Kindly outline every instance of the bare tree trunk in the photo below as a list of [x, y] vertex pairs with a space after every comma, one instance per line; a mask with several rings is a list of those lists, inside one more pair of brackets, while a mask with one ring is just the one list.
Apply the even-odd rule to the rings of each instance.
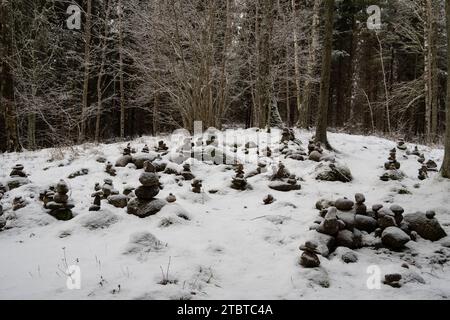
[[390, 134], [392, 133], [391, 120], [390, 115], [389, 94], [388, 86], [386, 76], [384, 60], [383, 51], [383, 47], [380, 39], [378, 35], [378, 33], [376, 33], [376, 35], [379, 46], [380, 57], [380, 61], [382, 69], [383, 80], [385, 93], [385, 108], [388, 131], [389, 135]]
[[317, 63], [317, 52], [319, 49], [320, 14], [321, 0], [314, 0], [313, 15], [313, 20], [311, 36], [311, 41], [309, 49], [309, 55], [307, 65], [307, 71], [304, 87], [303, 112], [304, 116], [300, 115], [299, 122], [300, 127], [308, 128], [310, 124], [311, 103], [314, 86], [313, 85], [313, 79], [316, 75]]
[[[297, 18], [296, 9], [296, 5], [295, 0], [292, 0], [292, 14], [294, 25], [293, 31], [294, 51], [294, 67], [295, 73], [296, 95], [296, 99], [297, 107], [299, 114], [299, 118], [301, 123], [306, 124], [307, 113], [306, 112], [305, 106], [302, 106], [301, 93], [300, 75], [299, 54], [298, 36], [297, 32], [296, 23]], [[308, 125], [304, 125], [305, 128]]]
[[[443, 177], [450, 179], [450, 72], [447, 75], [447, 89], [446, 124], [445, 148], [445, 155], [443, 165], [441, 171]], [[446, 12], [447, 34], [447, 45], [450, 49], [450, 0], [446, 0]], [[450, 70], [450, 53], [448, 50], [447, 55], [447, 62], [448, 70]]]
[[119, 0], [118, 4], [119, 8], [119, 65], [119, 79], [120, 85], [119, 83], [120, 89], [120, 138], [124, 140], [125, 134], [125, 107], [124, 84], [123, 60], [123, 23], [122, 18], [123, 20], [122, 14], [123, 16], [122, 0]]
[[316, 138], [315, 136], [316, 142], [322, 143], [326, 148], [331, 149], [330, 145], [327, 138], [328, 114], [330, 87], [332, 52], [333, 37], [334, 5], [334, 0], [325, 0], [325, 33], [323, 49], [322, 67], [321, 76], [319, 107], [317, 119]]
[[91, 37], [92, 2], [91, 0], [87, 0], [86, 24], [85, 27], [85, 43], [84, 76], [83, 89], [82, 104], [81, 123], [81, 127], [79, 135], [79, 141], [80, 143], [85, 140], [86, 130], [86, 126], [88, 103], [89, 84], [90, 62], [90, 55], [91, 47], [90, 49]]
[[102, 48], [101, 57], [101, 63], [97, 83], [97, 108], [96, 117], [95, 138], [95, 142], [98, 143], [100, 138], [100, 126], [102, 110], [103, 96], [102, 85], [103, 77], [105, 72], [106, 52], [107, 48], [108, 28], [110, 8], [110, 0], [108, 0], [106, 4], [106, 11], [104, 19], [104, 24], [103, 37], [101, 43]]

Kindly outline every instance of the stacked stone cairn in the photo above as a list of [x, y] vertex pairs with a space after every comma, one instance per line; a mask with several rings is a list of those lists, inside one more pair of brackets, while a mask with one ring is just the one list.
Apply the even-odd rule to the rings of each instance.
[[383, 165], [386, 171], [380, 178], [380, 180], [387, 182], [387, 181], [392, 180], [396, 181], [401, 180], [404, 178], [404, 174], [400, 170], [401, 165], [397, 160], [397, 156], [396, 158], [397, 152], [395, 148], [390, 151], [390, 155], [387, 162]]
[[169, 203], [173, 203], [177, 201], [177, 200], [176, 196], [171, 193], [170, 193], [168, 197], [167, 195], [166, 201]]
[[406, 144], [404, 140], [402, 139], [401, 138], [397, 145], [397, 148], [402, 151], [407, 151], [407, 149], [408, 149]]
[[60, 180], [56, 186], [55, 193], [53, 197], [53, 201], [46, 203], [45, 207], [50, 210], [49, 214], [59, 220], [65, 221], [69, 220], [73, 218], [72, 209], [75, 207], [73, 203], [69, 202], [69, 198], [68, 196], [69, 190], [68, 186], [64, 180]]
[[124, 149], [122, 155], [116, 162], [115, 166], [118, 167], [126, 167], [128, 164], [133, 162], [133, 158], [131, 154], [132, 152], [131, 146], [129, 142], [126, 147]]
[[190, 181], [195, 179], [195, 177], [191, 171], [191, 167], [189, 163], [185, 163], [184, 165], [183, 163], [183, 169], [181, 173], [181, 175], [186, 181]]
[[191, 185], [192, 187], [192, 192], [199, 194], [202, 192], [202, 180], [198, 179], [194, 179]]
[[304, 252], [301, 256], [300, 261], [300, 265], [306, 268], [316, 268], [320, 266], [320, 260], [318, 256], [320, 253], [318, 250], [318, 245], [316, 242], [312, 241], [307, 241], [304, 245], [300, 246], [300, 250]]
[[27, 174], [23, 171], [25, 167], [21, 164], [16, 164], [12, 169], [11, 173], [10, 174], [10, 178], [7, 182], [7, 187], [8, 185], [9, 190], [12, 190], [20, 187], [29, 183], [29, 181], [27, 177]]
[[105, 172], [109, 174], [109, 175], [113, 177], [117, 175], [116, 170], [111, 162], [107, 162], [105, 168]]
[[147, 153], [147, 155], [150, 151], [150, 150], [147, 144], [143, 147], [142, 152], [143, 153]]
[[27, 201], [20, 196], [13, 198], [13, 202], [12, 207], [13, 211], [16, 211], [21, 209], [25, 207], [28, 203]]
[[236, 175], [234, 178], [233, 176], [231, 188], [237, 190], [243, 191], [247, 189], [249, 186], [247, 181], [245, 178], [244, 167], [242, 164], [238, 164], [236, 167], [235, 171]]
[[141, 184], [135, 191], [136, 198], [131, 199], [128, 203], [127, 208], [128, 214], [132, 214], [141, 218], [145, 218], [156, 214], [168, 203], [163, 200], [154, 198], [160, 193], [160, 183], [158, 175], [154, 173], [143, 172], [140, 177], [139, 180]]
[[100, 189], [92, 194], [93, 199], [94, 197], [93, 204], [90, 206], [89, 211], [91, 212], [95, 212], [100, 211], [101, 207], [101, 200], [103, 196], [103, 193]]
[[266, 163], [261, 161], [262, 162], [258, 162], [256, 170], [252, 171], [246, 175], [246, 179], [254, 177], [263, 173], [266, 173], [267, 171], [267, 165]]
[[[312, 228], [315, 232], [310, 242], [315, 245], [306, 244], [301, 247], [302, 251], [308, 252], [302, 264], [311, 267], [319, 266], [313, 254], [319, 254], [326, 258], [338, 247], [343, 247], [354, 250], [364, 247], [385, 248], [395, 251], [402, 251], [408, 242], [417, 240], [419, 236], [426, 240], [437, 241], [447, 236], [445, 232], [435, 217], [435, 212], [431, 211], [424, 213], [416, 213], [404, 215], [405, 209], [395, 204], [385, 208], [382, 204], [373, 205], [369, 211], [365, 203], [365, 198], [363, 194], [355, 194], [356, 203], [346, 197], [333, 201], [323, 199], [318, 201], [316, 206], [320, 211], [320, 216]], [[363, 240], [370, 235], [375, 241], [367, 241]]]
[[101, 189], [103, 193], [103, 198], [106, 199], [110, 196], [112, 195], [116, 195], [119, 193], [118, 191], [114, 189], [113, 182], [111, 179], [107, 178], [108, 179], [104, 179], [104, 183]]
[[263, 199], [263, 203], [266, 205], [269, 205], [275, 202], [277, 200], [273, 197], [274, 196], [270, 194], [268, 195]]
[[315, 162], [319, 162], [322, 160], [324, 151], [320, 143], [316, 143], [315, 141], [311, 140], [310, 139], [308, 146], [309, 161], [310, 160]]
[[422, 181], [427, 179], [428, 177], [428, 167], [426, 165], [422, 165], [420, 169], [419, 168], [418, 179]]
[[162, 153], [166, 153], [169, 149], [165, 142], [163, 141], [159, 141], [157, 146], [156, 151]]
[[276, 171], [272, 176], [270, 180], [269, 188], [278, 191], [282, 192], [286, 192], [298, 190], [301, 190], [301, 186], [298, 182], [296, 175], [291, 175], [283, 163], [280, 162]]
[[426, 167], [427, 165], [428, 172], [437, 172], [438, 170], [438, 166], [436, 162], [432, 160], [430, 160], [426, 162]]

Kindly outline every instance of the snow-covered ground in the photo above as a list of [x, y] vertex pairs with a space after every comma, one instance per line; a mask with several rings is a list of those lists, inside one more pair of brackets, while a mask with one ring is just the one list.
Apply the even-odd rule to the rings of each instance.
[[[319, 214], [314, 205], [319, 198], [335, 199], [345, 196], [351, 198], [358, 192], [365, 194], [369, 206], [378, 203], [395, 203], [405, 208], [406, 213], [433, 210], [446, 231], [450, 232], [450, 182], [432, 174], [429, 180], [421, 182], [417, 179], [419, 164], [416, 157], [404, 158], [401, 151], [397, 156], [407, 177], [403, 182], [383, 182], [379, 179], [390, 150], [396, 146], [394, 142], [375, 137], [329, 134], [330, 143], [339, 151], [336, 157], [351, 169], [354, 179], [352, 183], [320, 182], [315, 180], [316, 163], [308, 161], [283, 160], [289, 170], [304, 180], [300, 191], [281, 193], [268, 188], [270, 172], [248, 179], [254, 190], [238, 191], [229, 188], [234, 172], [223, 165], [216, 166], [197, 162], [191, 169], [197, 178], [203, 179], [204, 194], [194, 194], [188, 181], [180, 186], [173, 175], [160, 175], [164, 188], [157, 197], [164, 199], [172, 192], [177, 198], [177, 203], [166, 206], [158, 215], [143, 219], [127, 214], [125, 209], [115, 208], [103, 201], [101, 212], [89, 212], [94, 184], [110, 177], [104, 171], [104, 165], [95, 161], [101, 155], [114, 163], [127, 143], [97, 146], [87, 145], [62, 150], [64, 159], [59, 158], [61, 149], [0, 155], [0, 181], [5, 182], [13, 165], [22, 163], [32, 183], [7, 193], [3, 199], [4, 215], [8, 217], [8, 228], [0, 233], [0, 298], [5, 299], [446, 299], [450, 298], [450, 263], [435, 262], [450, 253], [438, 243], [421, 240], [409, 243], [403, 254], [365, 248], [357, 251], [359, 263], [346, 264], [337, 257], [321, 258], [321, 267], [317, 270], [305, 269], [299, 265], [300, 247], [311, 234], [310, 227]], [[76, 205], [74, 210], [75, 218], [67, 222], [57, 221], [44, 210], [39, 199], [39, 191], [60, 180], [65, 179], [71, 187], [71, 197]], [[383, 285], [379, 291], [367, 288], [368, 266], [378, 265], [383, 275], [392, 272], [420, 274], [426, 284], [411, 282], [398, 289]], [[115, 188], [122, 192], [124, 185], [139, 186], [140, 169], [117, 168], [117, 176], [113, 178]], [[65, 265], [79, 265], [81, 272], [81, 290], [69, 290], [66, 285]], [[164, 244], [153, 249], [133, 242], [136, 237], [149, 232]], [[420, 146], [426, 157], [441, 164], [444, 151]], [[238, 145], [242, 146], [248, 141], [255, 140], [255, 130], [239, 130], [237, 134]], [[138, 151], [147, 143], [151, 148], [162, 138], [143, 137], [131, 142]], [[15, 212], [10, 211], [12, 199], [21, 195], [29, 202], [28, 206]], [[88, 175], [69, 180], [67, 175], [84, 168], [90, 169]], [[297, 133], [305, 148], [312, 133], [303, 131]], [[262, 199], [269, 194], [275, 195], [276, 203], [265, 206]], [[316, 283], [322, 278], [328, 278], [330, 288], [324, 288]], [[256, 163], [245, 164], [245, 172], [256, 169]], [[272, 132], [273, 141], [280, 141], [280, 131]], [[398, 190], [405, 186], [412, 194], [399, 194]], [[167, 275], [171, 283], [162, 285], [163, 274]], [[174, 148], [176, 143], [165, 137], [169, 147]], [[190, 221], [176, 216], [183, 211]], [[409, 269], [401, 268], [404, 261], [410, 265]], [[213, 189], [219, 190], [215, 195], [207, 192]]]

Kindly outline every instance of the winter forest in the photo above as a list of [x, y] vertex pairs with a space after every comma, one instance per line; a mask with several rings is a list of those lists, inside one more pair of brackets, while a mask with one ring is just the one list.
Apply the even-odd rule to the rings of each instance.
[[0, 299], [158, 299], [181, 300], [226, 299], [450, 299], [450, 82], [450, 0], [4, 0], [0, 0], [0, 262]]

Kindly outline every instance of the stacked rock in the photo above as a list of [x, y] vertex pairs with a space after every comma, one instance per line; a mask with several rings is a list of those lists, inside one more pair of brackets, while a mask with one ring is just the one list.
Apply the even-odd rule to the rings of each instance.
[[263, 203], [266, 205], [269, 205], [275, 202], [277, 200], [270, 194], [268, 195], [263, 199]]
[[13, 211], [16, 211], [23, 208], [28, 204], [27, 201], [20, 196], [13, 198], [13, 202], [12, 207]]
[[55, 188], [54, 186], [50, 186], [49, 189], [40, 192], [39, 198], [44, 204], [44, 208], [46, 208], [47, 203], [51, 202], [54, 200], [55, 192]]
[[316, 162], [320, 162], [322, 160], [323, 154], [323, 148], [322, 148], [320, 143], [316, 143], [315, 141], [311, 140], [309, 141], [308, 150], [309, 156], [309, 160]]
[[402, 151], [406, 151], [407, 150], [407, 146], [404, 140], [402, 139], [401, 138], [397, 145], [397, 148]]
[[29, 183], [29, 181], [27, 178], [27, 174], [23, 171], [25, 167], [21, 164], [16, 164], [12, 169], [11, 173], [10, 174], [10, 178], [7, 182], [7, 187], [8, 185], [9, 190], [12, 190], [20, 187]]
[[149, 153], [150, 151], [150, 150], [147, 144], [143, 147], [142, 152], [143, 153]]
[[66, 184], [64, 180], [60, 180], [60, 181], [56, 186], [56, 192], [53, 198], [53, 201], [47, 203], [46, 208], [50, 210], [49, 214], [56, 218], [56, 219], [66, 221], [72, 219], [73, 215], [71, 209], [75, 208], [74, 204], [70, 203], [68, 195], [69, 189], [68, 185]]
[[93, 199], [94, 197], [93, 204], [90, 206], [89, 211], [94, 212], [100, 211], [101, 207], [101, 200], [103, 196], [103, 192], [101, 190], [96, 192], [92, 195]]
[[109, 175], [114, 177], [115, 175], [116, 177], [116, 169], [114, 168], [112, 163], [111, 162], [107, 162], [106, 166], [105, 167], [105, 172], [109, 174]]
[[202, 180], [196, 179], [194, 179], [191, 185], [192, 187], [192, 192], [199, 194], [201, 193], [202, 187]]
[[101, 184], [97, 182], [96, 184], [95, 182], [94, 190], [96, 191], [100, 191], [102, 189], [100, 185]]
[[318, 254], [320, 254], [317, 249], [318, 249], [318, 244], [312, 241], [307, 241], [305, 244], [300, 247], [300, 250], [304, 252], [301, 256], [300, 261], [300, 265], [306, 268], [316, 268], [320, 266], [320, 260], [318, 256]]
[[355, 206], [355, 210], [356, 214], [361, 215], [366, 215], [367, 213], [367, 207], [365, 204], [365, 202], [366, 200], [364, 195], [360, 193], [359, 193], [355, 195], [356, 204]]
[[422, 164], [424, 164], [426, 160], [425, 157], [424, 153], [423, 155], [422, 153], [419, 157], [418, 162]]
[[133, 159], [131, 153], [132, 153], [131, 146], [129, 143], [126, 148], [124, 148], [122, 155], [116, 162], [115, 166], [118, 167], [125, 167], [130, 163], [132, 163]]
[[428, 177], [428, 167], [426, 165], [422, 165], [420, 169], [419, 168], [418, 179], [422, 181], [427, 179]]
[[177, 200], [176, 196], [171, 193], [170, 193], [168, 197], [167, 196], [166, 201], [169, 203], [173, 203], [177, 201]]
[[6, 186], [4, 186], [0, 181], [0, 200], [2, 199], [4, 194], [5, 194], [7, 190], [6, 191]]
[[186, 163], [183, 166], [183, 171], [181, 172], [181, 176], [183, 176], [184, 180], [189, 181], [195, 179], [195, 176], [192, 174], [190, 164]]
[[159, 194], [160, 188], [160, 184], [158, 174], [145, 172], [140, 175], [139, 180], [141, 184], [135, 191], [136, 198], [134, 198], [128, 202], [127, 209], [128, 213], [143, 218], [153, 215], [159, 212], [167, 203], [166, 201], [154, 198]]
[[301, 186], [298, 182], [296, 175], [291, 175], [283, 163], [280, 162], [276, 171], [272, 176], [271, 179], [272, 182], [269, 184], [269, 188], [278, 191], [282, 192], [286, 192], [298, 190], [301, 190]]
[[160, 141], [159, 140], [158, 145], [156, 149], [157, 152], [165, 152], [169, 150], [169, 149], [165, 143], [164, 141]]
[[418, 146], [415, 146], [414, 150], [411, 152], [411, 156], [412, 155], [420, 157], [421, 155], [421, 154], [419, 150]]
[[231, 188], [242, 191], [247, 189], [248, 187], [248, 183], [246, 179], [245, 180], [244, 166], [241, 164], [237, 164], [235, 172], [236, 172], [236, 176], [232, 179], [232, 183]]
[[380, 178], [380, 180], [387, 182], [387, 181], [392, 180], [396, 181], [401, 180], [404, 178], [404, 173], [399, 170], [401, 166], [401, 164], [397, 161], [396, 154], [396, 150], [395, 148], [390, 151], [390, 155], [387, 162], [385, 163], [384, 168], [388, 171], [384, 173]]
[[437, 172], [438, 170], [438, 166], [436, 162], [432, 160], [430, 160], [426, 162], [426, 165], [429, 172]]
[[246, 175], [246, 178], [251, 178], [253, 177], [261, 174], [267, 172], [267, 164], [263, 162], [258, 162], [257, 169], [251, 172]]
[[101, 189], [102, 190], [104, 199], [106, 199], [112, 195], [118, 195], [119, 193], [118, 191], [114, 189], [113, 182], [111, 179], [104, 179], [104, 183]]
[[22, 170], [24, 170], [24, 166], [20, 164], [16, 164], [12, 169], [11, 174], [10, 172], [10, 177], [21, 177], [26, 178], [27, 176], [27, 174]]

